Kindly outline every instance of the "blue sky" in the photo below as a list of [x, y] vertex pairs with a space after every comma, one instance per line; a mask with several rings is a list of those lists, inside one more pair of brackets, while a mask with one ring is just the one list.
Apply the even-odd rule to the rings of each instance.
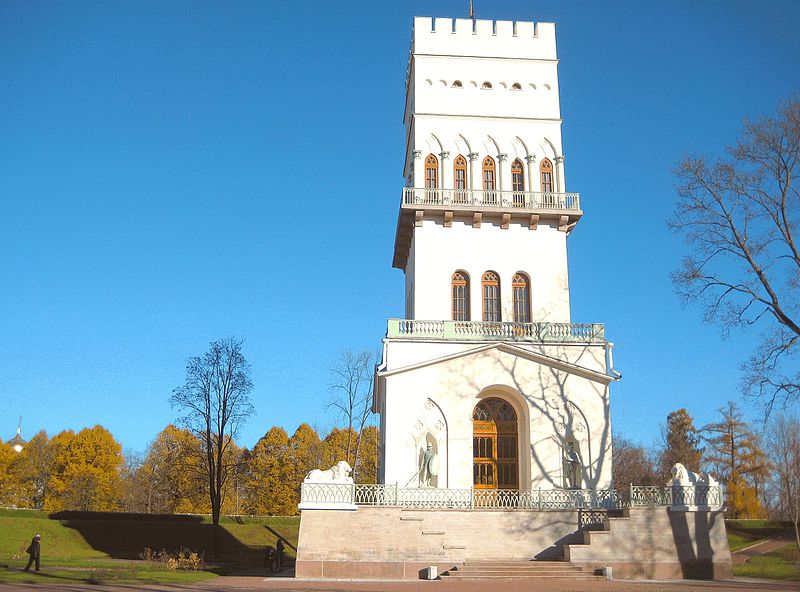
[[[324, 410], [332, 366], [343, 349], [378, 349], [387, 317], [403, 316], [403, 273], [391, 268], [395, 222], [402, 184], [404, 80], [413, 15], [466, 17], [468, 1], [418, 2], [2, 2], [0, 13], [0, 437], [10, 438], [23, 415], [23, 436], [102, 423], [128, 448], [142, 451], [159, 430], [179, 415], [167, 404], [171, 390], [182, 383], [185, 358], [203, 353], [212, 339], [241, 336], [253, 370], [255, 415], [242, 432], [239, 443], [250, 447], [273, 424], [292, 430], [305, 420], [325, 432], [335, 419]], [[613, 388], [613, 427], [628, 438], [650, 446], [669, 411], [685, 406], [702, 425], [729, 399], [740, 401], [738, 369], [755, 342], [757, 331], [721, 338], [717, 327], [703, 323], [698, 307], [683, 308], [671, 288], [668, 273], [678, 265], [684, 246], [665, 226], [676, 200], [671, 168], [684, 153], [718, 153], [740, 133], [742, 118], [771, 114], [800, 82], [800, 13], [795, 2], [475, 2], [477, 18], [556, 21], [567, 189], [580, 192], [585, 215], [568, 242], [573, 321], [604, 322], [623, 381]]]

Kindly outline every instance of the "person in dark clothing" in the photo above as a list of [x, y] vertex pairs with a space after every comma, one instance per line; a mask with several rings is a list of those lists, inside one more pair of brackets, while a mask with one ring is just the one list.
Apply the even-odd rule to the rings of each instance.
[[270, 573], [274, 573], [276, 571], [277, 559], [277, 554], [275, 549], [271, 546], [267, 546], [264, 561], [266, 566], [270, 569]]
[[29, 572], [31, 566], [35, 561], [35, 571], [40, 571], [40, 535], [36, 533], [30, 544], [26, 551], [29, 555], [29, 560], [24, 570], [24, 571]]
[[276, 550], [278, 570], [279, 571], [283, 569], [284, 557], [284, 545], [283, 541], [279, 538], [276, 545]]

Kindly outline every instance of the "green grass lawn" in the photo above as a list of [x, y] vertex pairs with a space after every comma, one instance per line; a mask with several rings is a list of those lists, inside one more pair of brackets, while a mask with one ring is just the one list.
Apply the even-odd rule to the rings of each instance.
[[729, 545], [732, 552], [749, 546], [764, 540], [785, 536], [794, 537], [791, 524], [764, 520], [725, 520], [728, 537]]
[[735, 576], [786, 580], [800, 580], [800, 553], [796, 544], [789, 544], [774, 551], [757, 557], [753, 557], [749, 563], [733, 565], [733, 572]]
[[[299, 528], [299, 517], [223, 517], [220, 522], [221, 558], [201, 572], [185, 572], [169, 570], [158, 564], [136, 561], [146, 547], [173, 552], [185, 547], [202, 554], [208, 560], [211, 556], [212, 525], [210, 516], [162, 516], [122, 514], [61, 513], [52, 517], [43, 512], [20, 510], [0, 510], [0, 582], [84, 581], [159, 583], [199, 581], [221, 573], [259, 573], [263, 570], [263, 558], [266, 545], [275, 546], [278, 534], [296, 547]], [[20, 572], [27, 559], [25, 551], [33, 535], [42, 534], [42, 572], [38, 575]], [[290, 561], [295, 554], [288, 545], [286, 551]]]

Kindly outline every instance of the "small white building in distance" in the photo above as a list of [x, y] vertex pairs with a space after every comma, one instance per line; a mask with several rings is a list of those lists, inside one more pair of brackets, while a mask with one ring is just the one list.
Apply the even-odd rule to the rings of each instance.
[[[415, 18], [406, 84], [404, 186], [398, 216], [393, 265], [405, 273], [405, 319], [389, 319], [381, 366], [377, 369], [374, 409], [381, 416], [380, 482], [406, 487], [468, 488], [510, 490], [551, 489], [607, 489], [611, 487], [610, 383], [617, 379], [603, 325], [571, 322], [567, 240], [584, 214], [580, 195], [567, 190], [562, 142], [555, 26], [551, 23]], [[439, 463], [433, 477], [420, 470], [429, 444]]]

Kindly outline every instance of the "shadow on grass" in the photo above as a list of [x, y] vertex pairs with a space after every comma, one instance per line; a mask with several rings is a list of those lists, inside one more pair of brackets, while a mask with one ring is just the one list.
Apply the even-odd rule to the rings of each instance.
[[[61, 521], [69, 528], [76, 530], [93, 549], [100, 551], [115, 559], [138, 560], [146, 547], [156, 551], [163, 549], [172, 554], [185, 547], [205, 557], [207, 566], [205, 570], [218, 575], [242, 575], [267, 576], [273, 575], [265, 565], [265, 552], [268, 545], [274, 545], [279, 538], [288, 549], [297, 550], [286, 535], [265, 524], [253, 523], [253, 527], [257, 532], [262, 525], [271, 536], [256, 537], [260, 544], [254, 545], [244, 543], [227, 530], [224, 521], [218, 531], [221, 555], [218, 560], [212, 561], [212, 524], [201, 516], [189, 515], [161, 515], [62, 511], [49, 517]], [[284, 565], [286, 569], [275, 575], [294, 575], [294, 557], [288, 554]], [[232, 522], [242, 526], [248, 523], [246, 519], [233, 518]]]

